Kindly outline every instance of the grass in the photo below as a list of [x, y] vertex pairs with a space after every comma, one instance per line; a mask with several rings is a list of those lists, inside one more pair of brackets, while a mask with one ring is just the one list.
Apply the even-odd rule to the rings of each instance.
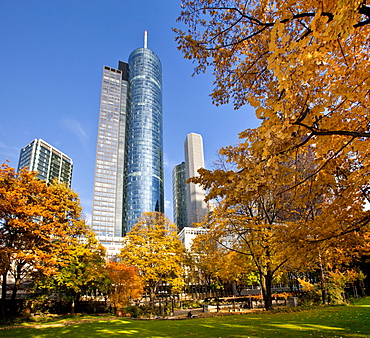
[[137, 320], [102, 317], [84, 316], [66, 319], [55, 318], [39, 324], [31, 323], [24, 323], [12, 328], [0, 329], [0, 337], [41, 337], [152, 337], [258, 337], [333, 337], [352, 338], [359, 337], [363, 338], [370, 337], [370, 298], [364, 298], [352, 305], [320, 308], [293, 312], [279, 313], [255, 313], [183, 320]]

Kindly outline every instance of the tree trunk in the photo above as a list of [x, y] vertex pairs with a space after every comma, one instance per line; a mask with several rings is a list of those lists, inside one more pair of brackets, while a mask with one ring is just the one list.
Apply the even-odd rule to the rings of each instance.
[[260, 275], [261, 279], [262, 295], [263, 295], [264, 305], [266, 310], [268, 310], [272, 309], [272, 275], [268, 273], [266, 274], [262, 274]]
[[75, 297], [72, 297], [71, 312], [71, 314], [74, 314], [75, 312]]
[[17, 277], [15, 279], [14, 286], [12, 291], [11, 300], [12, 303], [15, 302], [16, 298], [17, 292], [19, 288], [21, 280]]
[[326, 289], [325, 282], [323, 281], [321, 281], [321, 292], [322, 304], [326, 304]]
[[6, 270], [2, 275], [2, 292], [1, 299], [0, 312], [1, 318], [5, 318], [6, 314], [6, 293], [7, 279], [7, 275], [8, 271]]
[[366, 294], [362, 285], [362, 281], [358, 280], [357, 280], [353, 283], [356, 285], [357, 285], [359, 292], [361, 297], [366, 297]]
[[81, 310], [80, 301], [81, 297], [81, 293], [79, 292], [78, 291], [75, 295], [75, 311], [77, 307], [77, 312], [80, 312]]
[[23, 262], [19, 262], [21, 263], [16, 264], [14, 272], [14, 288], [13, 286], [10, 302], [10, 306], [11, 312], [12, 314], [16, 314], [17, 310], [17, 306], [16, 299], [17, 293], [20, 287], [22, 280], [22, 272], [25, 265], [25, 263]]
[[74, 292], [72, 292], [72, 299], [71, 310], [71, 314], [75, 314], [76, 298], [76, 293]]
[[320, 273], [320, 278], [321, 276], [320, 281], [321, 290], [322, 304], [326, 304], [327, 293], [326, 290], [327, 286], [326, 285], [326, 280], [324, 268], [321, 257], [321, 255], [319, 252]]
[[156, 286], [154, 282], [149, 281], [149, 292], [150, 304], [150, 308], [153, 309], [154, 309], [154, 301], [156, 297]]

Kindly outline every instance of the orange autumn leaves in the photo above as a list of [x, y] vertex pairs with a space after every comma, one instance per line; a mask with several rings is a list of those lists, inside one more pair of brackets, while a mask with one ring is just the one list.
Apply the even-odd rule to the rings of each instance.
[[36, 173], [23, 170], [18, 172], [3, 163], [0, 170], [0, 218], [1, 222], [0, 233], [0, 245], [2, 269], [3, 274], [13, 268], [10, 262], [30, 265], [46, 274], [51, 274], [59, 264], [63, 264], [63, 257], [68, 251], [69, 247], [78, 241], [78, 237], [88, 233], [88, 228], [81, 216], [81, 209], [77, 194], [63, 184], [54, 183], [50, 185], [36, 178]]
[[138, 268], [121, 263], [117, 262], [108, 262], [107, 267], [108, 277], [112, 283], [110, 287], [108, 292], [110, 301], [116, 309], [121, 308], [130, 304], [130, 301], [140, 299], [143, 293], [144, 287], [143, 279], [140, 277], [139, 273]]

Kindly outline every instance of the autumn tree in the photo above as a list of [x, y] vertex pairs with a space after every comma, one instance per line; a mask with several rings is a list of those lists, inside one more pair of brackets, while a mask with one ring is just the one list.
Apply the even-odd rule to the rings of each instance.
[[182, 244], [177, 237], [177, 227], [172, 223], [168, 219], [164, 214], [156, 212], [149, 212], [143, 214], [136, 224], [123, 240], [123, 248], [120, 255], [122, 263], [137, 267], [148, 291], [151, 302], [155, 299], [158, 288], [161, 284], [169, 284], [172, 288], [172, 292], [179, 292], [183, 286], [183, 255], [184, 249]]
[[[320, 159], [315, 159], [315, 152], [309, 148], [296, 153], [294, 158], [284, 157], [284, 161], [272, 165], [258, 166], [263, 156], [263, 148], [258, 147], [258, 142], [227, 147], [221, 150], [227, 162], [233, 163], [234, 170], [222, 169], [211, 170], [199, 169], [199, 176], [191, 179], [192, 183], [201, 184], [207, 191], [206, 200], [218, 199], [219, 203], [205, 223], [215, 240], [229, 249], [251, 258], [259, 274], [266, 308], [271, 307], [271, 289], [273, 280], [283, 272], [300, 266], [324, 270], [319, 261], [330, 260], [337, 268], [369, 251], [369, 229], [362, 224], [368, 213], [364, 208], [364, 196], [358, 186], [348, 178], [357, 162], [355, 158], [346, 158], [342, 163], [342, 167], [326, 169], [312, 175], [320, 164]], [[344, 162], [348, 169], [344, 170]]]
[[190, 262], [188, 266], [189, 269], [187, 275], [193, 279], [193, 283], [205, 286], [208, 293], [212, 290], [223, 289], [227, 287], [233, 288], [244, 283], [245, 276], [253, 270], [251, 263], [238, 253], [228, 250], [224, 243], [220, 243], [213, 232], [208, 229], [209, 225], [207, 222], [204, 233], [198, 234], [193, 241], [190, 252]]
[[[237, 110], [247, 103], [253, 106], [261, 123], [259, 128], [242, 132], [240, 136], [244, 140], [239, 149], [246, 148], [252, 143], [261, 155], [253, 170], [262, 174], [265, 167], [277, 168], [282, 163], [310, 149], [314, 153], [316, 168], [310, 176], [317, 176], [320, 171], [326, 171], [318, 180], [330, 181], [330, 185], [336, 186], [335, 180], [341, 179], [341, 191], [355, 198], [357, 212], [351, 216], [352, 221], [343, 226], [342, 235], [368, 225], [370, 215], [359, 210], [359, 206], [369, 202], [369, 129], [370, 89], [369, 62], [370, 5], [367, 0], [325, 1], [318, 0], [300, 1], [254, 1], [229, 0], [191, 1], [183, 0], [179, 20], [188, 26], [187, 30], [175, 29], [179, 48], [187, 58], [197, 62], [196, 72], [202, 72], [211, 67], [216, 80], [212, 96], [214, 104], [223, 104], [232, 101]], [[293, 188], [298, 184], [306, 183], [309, 178], [305, 177], [301, 181], [293, 180], [287, 188]], [[345, 198], [339, 204], [331, 203], [333, 209], [343, 211]], [[327, 236], [336, 236], [340, 233], [328, 233]]]
[[[249, 191], [249, 195], [244, 194], [240, 195], [240, 192], [233, 192], [227, 188], [218, 186], [219, 182], [213, 183], [213, 187], [220, 189], [218, 193], [223, 195], [223, 200], [213, 211], [209, 218], [205, 221], [203, 226], [208, 229], [208, 235], [213, 243], [224, 248], [228, 252], [228, 256], [232, 258], [232, 253], [236, 254], [239, 261], [243, 255], [244, 259], [243, 265], [250, 268], [245, 272], [255, 272], [258, 274], [265, 306], [266, 310], [272, 308], [272, 285], [274, 280], [280, 273], [284, 272], [290, 257], [291, 252], [286, 244], [283, 240], [284, 226], [279, 220], [278, 214], [280, 210], [278, 200], [275, 199], [271, 191]], [[229, 270], [233, 271], [232, 266], [237, 266], [238, 261], [236, 260], [228, 264]], [[197, 180], [200, 183], [205, 176], [200, 176]]]
[[130, 304], [130, 301], [137, 300], [141, 298], [144, 291], [144, 286], [143, 281], [140, 275], [137, 267], [127, 265], [120, 262], [109, 262], [107, 265], [107, 270], [109, 279], [111, 283], [108, 294], [110, 302], [111, 302], [116, 310]]
[[105, 255], [105, 249], [97, 240], [91, 230], [90, 232], [70, 243], [52, 275], [39, 275], [36, 284], [38, 289], [47, 289], [59, 295], [59, 299], [64, 299], [71, 302], [71, 311], [73, 314], [82, 296], [93, 295], [97, 293], [106, 294], [109, 287], [110, 282], [106, 268]]
[[187, 32], [176, 29], [179, 49], [183, 51], [186, 58], [192, 59], [198, 62], [197, 72], [205, 71], [206, 67], [213, 67], [216, 86], [212, 94], [215, 103], [222, 104], [233, 98], [236, 109], [247, 103], [256, 107], [258, 116], [279, 125], [282, 131], [289, 128], [289, 134], [298, 133], [295, 140], [300, 140], [299, 136], [342, 135], [361, 138], [369, 136], [367, 115], [369, 107], [369, 77], [367, 73], [369, 48], [368, 36], [370, 29], [370, 8], [367, 0], [328, 1], [314, 0], [305, 1], [229, 0], [191, 1], [183, 0], [180, 20], [188, 26]]
[[88, 232], [88, 228], [80, 217], [81, 210], [77, 194], [63, 184], [55, 183], [48, 185], [36, 178], [36, 173], [23, 170], [17, 172], [6, 164], [2, 164], [0, 171], [0, 241], [2, 280], [2, 314], [5, 315], [5, 304], [8, 274], [12, 274], [15, 281], [11, 300], [14, 300], [22, 279], [30, 277], [36, 271], [41, 271], [45, 274], [49, 275], [55, 272], [63, 257], [68, 251], [68, 247], [80, 236]]
[[198, 234], [194, 239], [189, 253], [190, 259], [187, 265], [189, 266], [188, 278], [194, 279], [191, 282], [205, 286], [209, 292], [211, 290], [211, 286], [217, 284], [218, 280], [218, 274], [223, 268], [223, 258], [226, 253], [223, 248], [219, 246], [217, 242], [211, 240], [209, 235], [207, 232]]
[[[324, 304], [332, 302], [333, 296], [333, 288], [331, 287], [338, 276], [351, 275], [351, 282], [357, 282], [353, 277], [363, 275], [358, 266], [363, 256], [368, 254], [370, 249], [370, 233], [368, 227], [363, 227], [357, 231], [351, 231], [344, 235], [342, 235], [325, 240], [314, 240], [317, 235], [317, 230], [313, 227], [311, 231], [305, 230], [306, 234], [312, 233], [312, 237], [302, 236], [304, 227], [309, 227], [315, 222], [309, 222], [304, 226], [301, 222], [300, 226], [291, 223], [291, 227], [288, 241], [293, 243], [292, 248], [296, 249], [295, 260], [290, 270], [296, 272], [297, 277], [307, 275], [314, 277], [313, 281], [316, 282], [315, 289], [319, 291], [321, 296], [321, 302]], [[327, 223], [321, 224], [322, 228], [342, 226], [339, 224], [331, 224], [329, 219]], [[344, 286], [341, 292], [344, 293]]]

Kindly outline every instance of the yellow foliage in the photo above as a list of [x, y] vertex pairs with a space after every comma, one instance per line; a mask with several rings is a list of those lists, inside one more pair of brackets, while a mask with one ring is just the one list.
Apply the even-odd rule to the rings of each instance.
[[223, 283], [228, 283], [239, 280], [243, 280], [245, 276], [254, 271], [251, 261], [249, 258], [241, 254], [231, 251], [219, 242], [220, 238], [220, 235], [213, 227], [204, 233], [198, 234], [193, 241], [191, 249], [191, 261], [189, 265], [190, 269], [192, 270], [188, 272], [193, 274], [194, 283], [198, 283], [209, 286], [213, 283], [217, 283], [220, 279]]
[[[14, 279], [13, 297], [15, 295], [23, 279], [30, 278], [36, 273], [63, 279], [63, 274], [69, 274], [67, 267], [74, 260], [76, 247], [82, 248], [80, 241], [85, 236], [89, 236], [89, 229], [81, 217], [81, 208], [77, 194], [64, 184], [54, 182], [49, 185], [38, 179], [36, 172], [29, 172], [24, 169], [17, 172], [6, 164], [2, 164], [0, 171], [0, 269], [3, 275], [3, 283], [6, 284], [7, 275], [11, 274]], [[96, 276], [92, 270], [81, 278], [73, 274], [74, 279], [69, 278], [65, 285], [74, 289], [79, 289], [84, 282], [88, 283], [92, 275]]]
[[123, 239], [123, 248], [120, 255], [122, 263], [137, 267], [141, 276], [149, 289], [151, 298], [153, 299], [160, 283], [167, 283], [172, 285], [173, 292], [177, 292], [183, 287], [183, 259], [184, 249], [177, 236], [177, 227], [167, 219], [165, 215], [157, 212], [144, 213], [137, 223]]
[[315, 290], [315, 285], [314, 285], [305, 279], [298, 278], [298, 281], [301, 286], [302, 286], [304, 291], [310, 292]]
[[313, 148], [322, 159], [320, 166], [346, 155], [359, 158], [357, 173], [352, 176], [359, 186], [369, 183], [368, 157], [370, 159], [369, 135], [370, 90], [369, 61], [370, 9], [369, 1], [355, 0], [338, 1], [334, 0], [321, 1], [315, 0], [296, 1], [280, 0], [265, 1], [255, 0], [250, 1], [232, 0], [193, 1], [184, 0], [179, 20], [187, 26], [187, 30], [175, 29], [178, 47], [187, 58], [199, 62], [195, 72], [205, 71], [206, 67], [214, 67], [215, 88], [212, 94], [214, 104], [223, 104], [233, 100], [236, 109], [248, 103], [256, 109], [256, 114], [262, 124], [257, 130], [256, 146], [260, 147], [263, 160], [269, 160], [268, 165], [284, 160], [283, 155], [293, 156], [295, 151], [301, 146]]
[[[214, 104], [224, 104], [232, 100], [236, 109], [248, 103], [256, 109], [256, 115], [262, 121], [259, 128], [240, 132], [241, 144], [220, 150], [228, 163], [233, 163], [236, 168], [234, 172], [219, 170], [202, 172], [201, 176], [192, 180], [210, 191], [206, 199], [222, 199], [222, 211], [237, 213], [237, 221], [243, 211], [254, 215], [254, 204], [261, 196], [269, 198], [265, 208], [278, 211], [279, 222], [290, 225], [279, 229], [273, 224], [273, 231], [259, 230], [264, 239], [282, 240], [301, 253], [297, 261], [302, 263], [306, 257], [311, 268], [318, 265], [318, 251], [322, 254], [330, 267], [347, 264], [362, 255], [370, 253], [369, 237], [370, 210], [363, 207], [369, 202], [370, 162], [369, 130], [370, 120], [370, 58], [370, 5], [368, 1], [356, 0], [299, 1], [295, 0], [254, 0], [246, 2], [241, 0], [211, 0], [206, 3], [200, 0], [184, 0], [179, 20], [187, 26], [186, 30], [176, 29], [178, 47], [188, 59], [198, 62], [195, 72], [203, 72], [208, 67], [214, 69], [215, 87], [212, 96]], [[267, 221], [242, 220], [257, 229], [256, 224], [266, 227]]]

